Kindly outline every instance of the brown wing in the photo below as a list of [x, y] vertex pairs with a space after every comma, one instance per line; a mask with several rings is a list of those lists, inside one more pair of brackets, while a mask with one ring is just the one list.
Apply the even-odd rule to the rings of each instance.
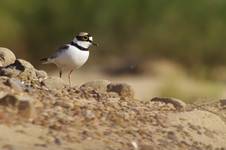
[[55, 52], [52, 56], [48, 57], [52, 59], [58, 57], [60, 53], [61, 53], [68, 49], [69, 47], [69, 45], [64, 45], [60, 47], [59, 47], [56, 53]]

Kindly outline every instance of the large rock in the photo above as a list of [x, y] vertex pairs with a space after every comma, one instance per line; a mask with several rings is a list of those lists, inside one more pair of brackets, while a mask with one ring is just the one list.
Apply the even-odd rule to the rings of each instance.
[[90, 81], [85, 83], [80, 86], [83, 88], [89, 88], [89, 87], [97, 91], [102, 92], [107, 92], [107, 87], [110, 83], [110, 81], [106, 80], [97, 80], [93, 81]]
[[33, 65], [29, 62], [25, 60], [21, 59], [16, 59], [15, 54], [14, 56], [13, 52], [6, 48], [1, 48], [0, 46], [0, 76], [6, 76], [10, 78], [16, 78], [21, 80], [29, 84], [38, 81], [40, 82], [48, 77], [46, 72], [44, 71], [35, 69]]
[[12, 51], [6, 48], [2, 47], [0, 47], [0, 67], [5, 67], [9, 65], [14, 63], [16, 59], [16, 57]]
[[36, 70], [31, 63], [25, 60], [21, 59], [17, 59], [16, 61], [18, 66], [22, 68], [22, 73], [21, 71], [20, 77], [21, 79], [26, 81], [27, 80], [37, 80], [36, 72], [35, 72]]
[[118, 93], [121, 97], [126, 98], [134, 98], [134, 92], [133, 88], [129, 85], [124, 83], [110, 83], [112, 84], [108, 84], [107, 89], [108, 92], [113, 92]]
[[10, 65], [4, 68], [0, 68], [0, 76], [6, 76], [12, 78], [10, 77], [15, 77], [19, 76], [19, 75], [21, 72], [21, 70], [19, 70], [14, 67], [12, 66], [14, 65]]
[[5, 76], [18, 78], [24, 81], [27, 81], [38, 80], [36, 74], [36, 70], [33, 66], [32, 64], [25, 60], [21, 59], [18, 59], [14, 62], [16, 63], [11, 64], [8, 66], [4, 68], [1, 68], [0, 71], [0, 75]]

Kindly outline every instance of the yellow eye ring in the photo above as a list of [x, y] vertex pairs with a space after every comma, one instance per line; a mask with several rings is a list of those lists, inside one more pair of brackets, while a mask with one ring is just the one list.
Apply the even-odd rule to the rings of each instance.
[[84, 40], [88, 40], [90, 38], [88, 36], [84, 36], [83, 39]]

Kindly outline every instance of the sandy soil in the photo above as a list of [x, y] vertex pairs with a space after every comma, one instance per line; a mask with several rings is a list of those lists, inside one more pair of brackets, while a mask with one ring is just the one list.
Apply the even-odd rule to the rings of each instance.
[[[159, 85], [153, 80], [147, 81], [146, 77], [135, 80], [126, 76], [118, 78], [106, 78], [110, 80], [96, 80], [100, 77], [98, 74], [90, 73], [77, 74], [74, 81], [75, 86], [70, 86], [65, 84], [65, 80], [49, 75], [45, 72], [35, 68], [29, 62], [13, 57], [9, 64], [4, 64], [4, 59], [1, 60], [0, 77], [0, 149], [5, 150], [77, 150], [179, 150], [222, 150], [226, 149], [226, 100], [217, 100], [210, 102], [203, 102], [188, 104], [178, 99], [172, 98], [156, 97], [140, 98], [151, 90], [147, 85]], [[132, 83], [132, 86], [126, 83]]]
[[[197, 79], [190, 75], [185, 73], [185, 72], [182, 68], [177, 66], [177, 65], [170, 62], [160, 61], [147, 66], [146, 71], [142, 74], [135, 75], [131, 74], [117, 75], [113, 75], [104, 73], [101, 69], [101, 67], [95, 67], [91, 68], [85, 67], [79, 70], [75, 71], [72, 75], [73, 81], [73, 85], [80, 85], [84, 83], [89, 81], [100, 80], [108, 80], [114, 82], [126, 83], [132, 86], [135, 91], [135, 98], [142, 100], [149, 100], [153, 97], [158, 96], [175, 97], [180, 98], [187, 102], [193, 102], [199, 100], [207, 101], [210, 100], [223, 99], [226, 95], [226, 86], [224, 82], [220, 81], [213, 81], [203, 80]], [[58, 76], [58, 71], [50, 72], [49, 71], [49, 75], [54, 76]], [[68, 81], [66, 72], [64, 76], [64, 80], [67, 84]]]

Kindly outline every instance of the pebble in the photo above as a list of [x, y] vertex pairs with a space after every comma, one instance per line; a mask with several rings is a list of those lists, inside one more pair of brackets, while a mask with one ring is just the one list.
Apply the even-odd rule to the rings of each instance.
[[40, 82], [48, 78], [48, 76], [46, 72], [42, 70], [35, 70], [36, 75], [39, 81]]
[[110, 83], [112, 84], [108, 84], [107, 89], [108, 92], [113, 92], [118, 93], [121, 97], [126, 98], [132, 98], [130, 99], [134, 98], [134, 92], [133, 88], [129, 85], [124, 83]]
[[226, 99], [221, 99], [219, 100], [220, 104], [220, 107], [225, 108], [226, 108]]
[[107, 85], [110, 84], [110, 81], [106, 80], [97, 80], [93, 81], [90, 81], [85, 83], [80, 86], [82, 88], [91, 88], [99, 92], [103, 92], [103, 93], [107, 92]]
[[167, 104], [171, 104], [178, 110], [180, 110], [185, 109], [186, 105], [186, 103], [181, 100], [175, 98], [161, 97], [155, 97], [151, 99], [151, 102], [159, 102]]
[[16, 106], [16, 104], [18, 101], [18, 99], [13, 95], [8, 94], [6, 95], [0, 99], [0, 105], [8, 107], [9, 106], [14, 106], [12, 107]]
[[85, 112], [85, 116], [87, 119], [91, 119], [95, 118], [95, 114], [90, 110], [86, 110]]
[[9, 107], [16, 110], [19, 116], [26, 118], [29, 118], [34, 117], [35, 113], [35, 111], [33, 107], [33, 99], [31, 97], [27, 96], [16, 96], [8, 94], [6, 95], [0, 99], [0, 105], [7, 107]]

